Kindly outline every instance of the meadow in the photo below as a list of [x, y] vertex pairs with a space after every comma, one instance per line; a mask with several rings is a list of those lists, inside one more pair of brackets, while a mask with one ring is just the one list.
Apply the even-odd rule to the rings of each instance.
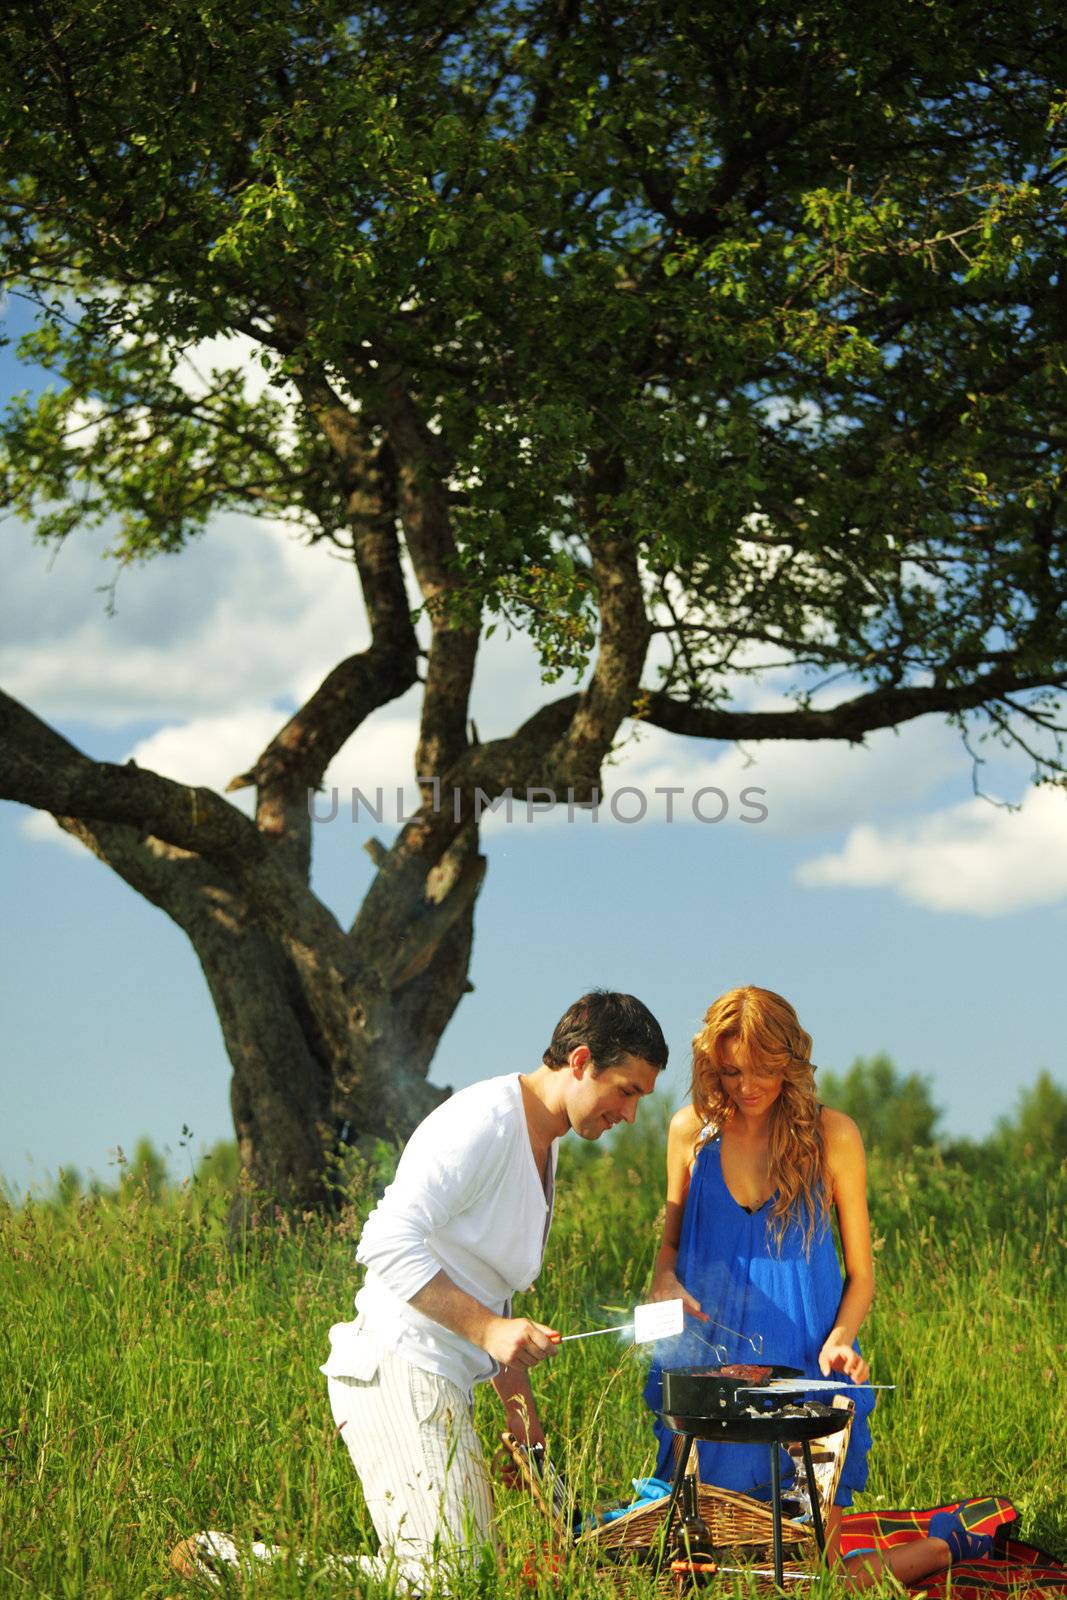
[[[335, 1435], [320, 1374], [330, 1322], [346, 1319], [358, 1281], [352, 1246], [392, 1158], [383, 1148], [376, 1162], [354, 1167], [337, 1217], [226, 1228], [226, 1194], [207, 1180], [154, 1192], [131, 1172], [115, 1194], [0, 1205], [0, 1596], [196, 1596], [166, 1568], [166, 1553], [182, 1535], [204, 1527], [267, 1538], [293, 1556], [226, 1588], [266, 1596], [351, 1596], [354, 1581], [324, 1560], [330, 1553], [373, 1549], [373, 1538], [346, 1453]], [[965, 1164], [924, 1151], [911, 1161], [873, 1160], [870, 1183], [879, 1290], [863, 1339], [877, 1380], [899, 1386], [877, 1408], [870, 1481], [860, 1506], [927, 1505], [966, 1495], [1007, 1494], [1019, 1506], [1021, 1535], [1066, 1555], [1064, 1359], [1067, 1321], [1063, 1288], [1065, 1171], [1053, 1162], [986, 1158]], [[544, 1273], [523, 1309], [565, 1331], [610, 1323], [644, 1296], [657, 1243], [664, 1137], [654, 1107], [640, 1128], [621, 1130], [612, 1147], [563, 1148], [557, 1214]], [[583, 1502], [620, 1497], [653, 1465], [640, 1353], [607, 1339], [574, 1344], [540, 1369], [534, 1382], [554, 1454]], [[616, 1595], [612, 1580], [573, 1557], [557, 1577], [523, 1578], [527, 1553], [544, 1539], [545, 1528], [521, 1493], [499, 1490], [507, 1571], [472, 1574], [460, 1598], [496, 1594]], [[489, 1389], [477, 1396], [476, 1421], [490, 1446], [500, 1422]], [[366, 1584], [368, 1600], [388, 1591]]]

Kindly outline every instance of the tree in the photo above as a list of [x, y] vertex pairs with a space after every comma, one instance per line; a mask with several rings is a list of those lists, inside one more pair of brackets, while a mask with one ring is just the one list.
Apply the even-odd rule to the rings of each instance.
[[1067, 1090], [1055, 1082], [1048, 1070], [1042, 1069], [1033, 1085], [1020, 1091], [1014, 1115], [999, 1119], [993, 1138], [1016, 1161], [1027, 1162], [1044, 1158], [1060, 1162], [1067, 1158]]
[[[424, 1081], [436, 1042], [464, 992], [479, 883], [478, 806], [537, 786], [587, 802], [626, 718], [705, 740], [851, 739], [928, 714], [1027, 749], [1040, 776], [1060, 770], [1055, 690], [1065, 682], [1062, 408], [1055, 397], [1067, 320], [1060, 266], [1064, 36], [1055, 7], [1027, 0], [1016, 7], [743, 3], [607, 7], [599, 0], [389, 0], [375, 7], [194, 4], [18, 2], [8, 8], [0, 86], [5, 111], [0, 203], [8, 284], [40, 312], [23, 355], [56, 374], [53, 389], [15, 401], [4, 422], [3, 499], [52, 543], [106, 520], [119, 564], [176, 552], [226, 507], [286, 518], [351, 561], [372, 642], [337, 666], [231, 789], [255, 788], [253, 821], [215, 793], [87, 757], [10, 697], [0, 702], [3, 796], [44, 809], [185, 929], [203, 963], [233, 1066], [233, 1111], [243, 1161], [256, 1180], [305, 1204], [321, 1199], [323, 1165], [345, 1137], [403, 1132], [441, 1096]], [[309, 798], [356, 727], [420, 681], [419, 812], [377, 856], [374, 885], [347, 929], [309, 892]], [[468, 718], [469, 691], [481, 632], [504, 621], [533, 634], [548, 683], [578, 679], [508, 736], [481, 743]], [[175, 373], [179, 356], [220, 333], [251, 338], [272, 381], [260, 399], [221, 368], [193, 398]], [[745, 686], [789, 665], [795, 692], [783, 709], [746, 710]]]
[[822, 1072], [819, 1077], [819, 1093], [825, 1103], [845, 1112], [855, 1120], [868, 1147], [892, 1156], [905, 1156], [918, 1147], [929, 1146], [934, 1142], [934, 1130], [941, 1113], [931, 1100], [928, 1079], [914, 1072], [903, 1077], [886, 1054], [880, 1053], [868, 1059], [858, 1057], [844, 1075]]
[[238, 1182], [241, 1169], [237, 1145], [231, 1140], [217, 1142], [201, 1156], [196, 1166], [195, 1179], [198, 1184], [211, 1184], [223, 1191], [233, 1191]]
[[147, 1136], [142, 1136], [137, 1142], [132, 1157], [120, 1172], [120, 1191], [124, 1189], [129, 1192], [141, 1191], [155, 1199], [162, 1193], [168, 1182], [167, 1162], [165, 1156], [158, 1151]]

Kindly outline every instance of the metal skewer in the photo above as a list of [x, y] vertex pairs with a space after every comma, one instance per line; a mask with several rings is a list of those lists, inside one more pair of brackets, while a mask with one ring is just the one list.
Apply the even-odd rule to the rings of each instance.
[[[774, 1568], [730, 1566], [713, 1562], [718, 1572], [775, 1578]], [[814, 1582], [819, 1574], [786, 1571], [783, 1576], [791, 1582], [798, 1581]]]
[[590, 1338], [607, 1334], [615, 1334], [633, 1331], [634, 1326], [632, 1322], [627, 1324], [596, 1329], [569, 1335], [557, 1335], [552, 1342], [561, 1343]]
[[739, 1386], [737, 1392], [761, 1394], [774, 1393], [804, 1393], [809, 1391], [846, 1388], [851, 1389], [893, 1390], [898, 1386], [887, 1384], [858, 1384], [847, 1378], [838, 1380], [826, 1379], [815, 1380], [793, 1379], [784, 1379], [774, 1380], [762, 1385]]
[[[716, 1562], [712, 1559], [708, 1564], [714, 1567], [715, 1572], [757, 1576], [775, 1578], [774, 1568], [752, 1566], [748, 1567], [725, 1565]], [[810, 1573], [785, 1571], [784, 1575], [790, 1582], [797, 1581], [813, 1582], [820, 1575]]]
[[708, 1316], [706, 1320], [713, 1326], [747, 1343], [757, 1357], [762, 1356], [764, 1342], [762, 1333], [747, 1334], [731, 1328], [717, 1320]]
[[636, 1307], [633, 1320], [626, 1324], [569, 1335], [552, 1335], [552, 1342], [561, 1343], [606, 1334], [633, 1333], [634, 1344], [653, 1342], [663, 1338], [674, 1337], [682, 1332], [684, 1324], [684, 1305], [680, 1297], [671, 1300], [645, 1303]]

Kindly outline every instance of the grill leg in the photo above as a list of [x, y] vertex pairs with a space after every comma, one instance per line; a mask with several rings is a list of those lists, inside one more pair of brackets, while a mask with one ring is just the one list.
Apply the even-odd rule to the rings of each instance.
[[773, 1544], [773, 1559], [775, 1583], [780, 1590], [783, 1586], [783, 1547], [779, 1443], [776, 1439], [770, 1445], [771, 1459], [772, 1512]]
[[826, 1544], [818, 1493], [811, 1452], [810, 1442], [806, 1439], [801, 1442], [809, 1491], [812, 1519], [812, 1527], [820, 1555], [825, 1556]]
[[663, 1551], [665, 1555], [668, 1551], [672, 1521], [683, 1481], [690, 1453], [695, 1436], [686, 1434], [683, 1439], [683, 1446], [680, 1454], [665, 1518], [663, 1538]]

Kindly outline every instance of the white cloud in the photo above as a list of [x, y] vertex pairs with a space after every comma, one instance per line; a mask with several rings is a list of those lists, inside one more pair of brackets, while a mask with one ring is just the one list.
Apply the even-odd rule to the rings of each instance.
[[[212, 389], [212, 375], [241, 371], [245, 395], [252, 401], [257, 400], [271, 382], [269, 370], [263, 366], [262, 357], [269, 353], [264, 345], [246, 335], [234, 332], [205, 339], [190, 347], [177, 361], [173, 370], [174, 381], [193, 398], [199, 399]], [[288, 399], [295, 399], [295, 391], [287, 384], [279, 391]]]
[[1027, 792], [1018, 811], [1008, 811], [977, 799], [904, 824], [882, 828], [866, 825], [853, 828], [840, 851], [828, 853], [803, 864], [796, 872], [797, 881], [809, 887], [889, 888], [907, 900], [933, 910], [964, 912], [991, 916], [1067, 900], [1067, 798], [1061, 789], [1045, 787]]
[[[196, 718], [182, 724], [169, 724], [134, 745], [129, 755], [138, 765], [184, 784], [209, 787], [223, 793], [230, 779], [249, 768], [286, 719], [285, 714], [276, 708], [259, 706], [210, 717]], [[238, 791], [231, 799], [245, 809], [252, 809], [251, 791]]]
[[45, 552], [26, 535], [11, 543], [6, 586], [0, 601], [0, 679], [9, 691], [47, 719], [77, 718], [101, 726], [217, 715], [277, 701], [297, 703], [344, 657], [367, 646], [368, 635], [355, 572], [325, 546], [308, 547], [289, 528], [239, 515], [221, 516], [177, 558], [163, 557], [121, 572], [110, 617], [101, 590], [117, 573], [103, 558], [106, 537], [73, 536], [56, 552]]
[[23, 818], [19, 830], [22, 836], [33, 842], [59, 846], [72, 855], [85, 860], [91, 859], [90, 853], [82, 843], [60, 827], [51, 814], [43, 811], [35, 811]]
[[[635, 742], [624, 749], [617, 764], [606, 772], [607, 786], [634, 785], [651, 795], [656, 788], [681, 787], [686, 793], [675, 800], [676, 818], [693, 822], [691, 797], [702, 788], [717, 788], [727, 796], [731, 808], [725, 820], [737, 821], [742, 813], [741, 792], [761, 788], [769, 816], [760, 826], [780, 835], [801, 836], [847, 826], [860, 814], [877, 817], [920, 801], [967, 764], [956, 734], [933, 719], [873, 734], [863, 748], [843, 742], [770, 741], [751, 744], [742, 749], [676, 737], [654, 728], [641, 729]], [[666, 800], [657, 798], [655, 814], [661, 815]], [[709, 797], [703, 808], [713, 815], [714, 805]]]
[[330, 767], [325, 783], [338, 788], [342, 805], [350, 803], [352, 788], [358, 788], [372, 803], [376, 790], [382, 789], [385, 818], [392, 818], [396, 812], [396, 789], [403, 789], [405, 810], [409, 810], [417, 803], [414, 776], [415, 747], [418, 735], [417, 690], [413, 690], [367, 720], [346, 744]]

